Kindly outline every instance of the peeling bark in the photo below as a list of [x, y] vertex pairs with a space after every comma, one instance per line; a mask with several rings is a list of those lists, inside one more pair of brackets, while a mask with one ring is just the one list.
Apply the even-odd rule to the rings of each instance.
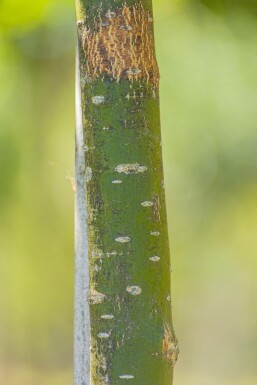
[[108, 75], [117, 80], [123, 79], [136, 80], [145, 79], [150, 82], [158, 88], [159, 77], [159, 73], [155, 55], [152, 28], [153, 19], [149, 10], [145, 9], [141, 3], [136, 3], [131, 6], [124, 5], [114, 11], [109, 10], [106, 12], [99, 10], [99, 15], [94, 18], [93, 27], [91, 22], [90, 28], [85, 28], [82, 36], [83, 42], [83, 46], [87, 60], [87, 74], [92, 79]]
[[[81, 105], [82, 109], [83, 147], [85, 163], [82, 177], [77, 167], [77, 180], [83, 180], [81, 194], [86, 199], [80, 209], [87, 211], [82, 215], [83, 235], [88, 238], [88, 250], [83, 250], [82, 260], [88, 261], [90, 282], [87, 294], [83, 299], [90, 314], [90, 381], [91, 385], [119, 385], [128, 380], [131, 384], [172, 385], [173, 367], [177, 359], [178, 347], [172, 324], [170, 284], [170, 261], [162, 162], [158, 85], [159, 75], [155, 57], [151, 0], [134, 1], [108, 0], [79, 0], [78, 5], [78, 43]], [[75, 385], [89, 385], [89, 377], [84, 383], [79, 373], [86, 372], [86, 360], [78, 355], [85, 354], [85, 349], [76, 349], [75, 337]], [[83, 329], [86, 323], [77, 316], [77, 326], [81, 320]], [[76, 281], [80, 276], [77, 270]], [[78, 370], [78, 363], [83, 366]]]

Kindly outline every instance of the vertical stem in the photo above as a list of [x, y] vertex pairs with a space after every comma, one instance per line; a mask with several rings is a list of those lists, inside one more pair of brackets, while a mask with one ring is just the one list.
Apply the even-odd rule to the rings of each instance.
[[[77, 233], [75, 371], [75, 385], [121, 385], [128, 381], [133, 385], [171, 385], [173, 380], [173, 368], [177, 359], [178, 347], [172, 324], [170, 284], [170, 260], [162, 161], [159, 100], [159, 73], [155, 55], [152, 8], [151, 0], [77, 0], [79, 69], [78, 102], [77, 145], [76, 159], [77, 167]], [[89, 359], [89, 339], [90, 343], [90, 364]]]

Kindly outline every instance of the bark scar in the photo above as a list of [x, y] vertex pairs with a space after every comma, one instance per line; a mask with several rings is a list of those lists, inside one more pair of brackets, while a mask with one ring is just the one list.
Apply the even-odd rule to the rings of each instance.
[[143, 5], [140, 3], [133, 6], [129, 6], [125, 5], [114, 12], [110, 11], [96, 18], [91, 28], [85, 28], [83, 35], [83, 46], [87, 62], [87, 74], [90, 79], [100, 78], [107, 75], [118, 81], [123, 78], [131, 81], [135, 80], [144, 79], [158, 89], [159, 81], [159, 72], [155, 54], [153, 28], [153, 20], [149, 11], [144, 9]]
[[164, 324], [164, 328], [163, 345], [162, 350], [165, 360], [171, 364], [174, 367], [178, 358], [179, 350], [178, 341], [175, 335], [172, 331], [169, 325], [165, 322]]

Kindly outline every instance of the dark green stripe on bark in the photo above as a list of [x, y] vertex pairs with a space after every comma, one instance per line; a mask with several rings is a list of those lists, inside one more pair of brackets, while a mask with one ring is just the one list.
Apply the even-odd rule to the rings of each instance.
[[[142, 9], [147, 11], [147, 18], [140, 16], [143, 21], [151, 17], [151, 1], [143, 1], [139, 4], [134, 1], [105, 1], [84, 0], [80, 2], [85, 19], [79, 21], [79, 47], [86, 168], [86, 188], [88, 207], [88, 223], [91, 295], [89, 299], [90, 305], [91, 339], [91, 383], [95, 385], [104, 384], [122, 384], [128, 381], [132, 384], [167, 385], [172, 383], [173, 367], [177, 357], [177, 344], [172, 327], [170, 285], [170, 263], [162, 164], [158, 88], [151, 68], [155, 65], [151, 56], [151, 51], [145, 51], [141, 44], [145, 37], [140, 35], [144, 29], [136, 28], [136, 18], [133, 13]], [[101, 34], [108, 34], [108, 24], [104, 26], [105, 30], [99, 29], [99, 23], [105, 23], [107, 11], [114, 18], [121, 14], [126, 6], [126, 16], [120, 18], [123, 27], [125, 21], [132, 45], [138, 44], [133, 52], [133, 58], [125, 57], [121, 77], [117, 78], [117, 71], [111, 75], [109, 70], [112, 63], [112, 51], [103, 46], [103, 42], [111, 44], [109, 37]], [[100, 30], [100, 40], [96, 37], [94, 45], [94, 52], [100, 54], [99, 65], [92, 76], [85, 46], [85, 33], [89, 36], [98, 36]], [[117, 25], [116, 43], [117, 55], [123, 55], [122, 45], [124, 40], [124, 34]], [[137, 63], [140, 68], [132, 68], [130, 63]], [[134, 57], [136, 52], [141, 52], [141, 58]], [[116, 23], [111, 23], [109, 27], [116, 28]], [[144, 60], [149, 61], [144, 70]], [[128, 71], [123, 70], [128, 62]]]

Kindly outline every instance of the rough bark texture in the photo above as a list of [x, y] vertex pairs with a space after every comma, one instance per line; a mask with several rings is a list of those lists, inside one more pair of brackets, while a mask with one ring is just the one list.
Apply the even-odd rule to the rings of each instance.
[[[134, 1], [108, 0], [79, 0], [78, 5], [78, 48], [79, 56], [82, 117], [84, 136], [85, 170], [83, 177], [87, 202], [88, 257], [90, 268], [90, 289], [88, 297], [83, 299], [90, 304], [90, 382], [94, 385], [118, 385], [128, 382], [137, 385], [167, 385], [172, 383], [173, 368], [177, 358], [178, 348], [172, 325], [171, 310], [170, 278], [171, 274], [163, 176], [159, 112], [158, 69], [155, 57], [151, 0]], [[75, 372], [75, 385], [89, 385], [78, 373], [86, 369], [82, 367]], [[83, 365], [83, 359], [78, 357], [81, 351], [77, 350], [75, 357]]]

